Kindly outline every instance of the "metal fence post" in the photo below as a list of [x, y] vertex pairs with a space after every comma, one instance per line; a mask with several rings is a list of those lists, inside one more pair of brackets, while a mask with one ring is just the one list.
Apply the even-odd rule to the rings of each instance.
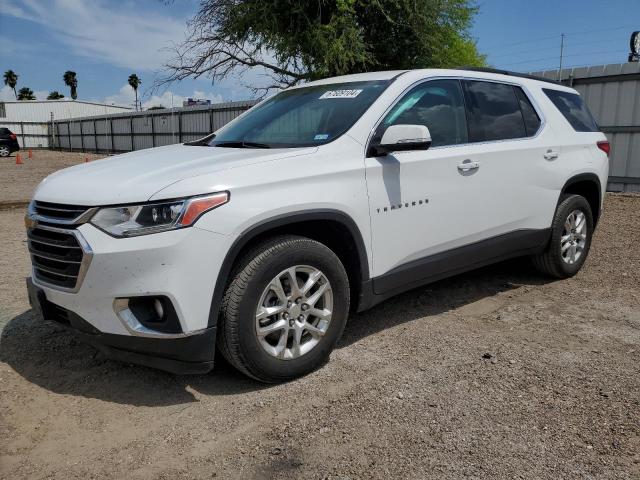
[[71, 135], [70, 128], [71, 122], [70, 120], [67, 124], [68, 136], [69, 147], [69, 151], [73, 151], [71, 140]]
[[80, 125], [80, 131], [81, 147], [81, 151], [84, 152], [84, 143], [83, 126], [83, 122], [81, 119], [79, 123]]
[[178, 133], [179, 143], [182, 143], [182, 117], [183, 113], [181, 111], [179, 112], [178, 113]]
[[155, 135], [154, 120], [154, 116], [152, 115], [149, 116], [151, 123], [151, 133], [152, 143], [152, 147], [154, 147], [156, 146]]
[[94, 142], [95, 152], [97, 155], [98, 151], [98, 146], [97, 125], [95, 117], [93, 121], [94, 137]]
[[109, 132], [111, 144], [111, 148], [110, 153], [113, 153], [114, 151], [114, 144], [113, 125], [113, 120], [110, 116], [109, 119]]
[[131, 115], [130, 118], [130, 135], [131, 147], [131, 151], [134, 151], [135, 149], [134, 138], [134, 126], [133, 115]]

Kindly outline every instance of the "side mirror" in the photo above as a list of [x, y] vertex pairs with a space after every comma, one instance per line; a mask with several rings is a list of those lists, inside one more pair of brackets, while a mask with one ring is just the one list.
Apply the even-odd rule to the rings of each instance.
[[385, 155], [392, 152], [399, 151], [424, 150], [428, 149], [431, 145], [432, 141], [429, 130], [426, 126], [422, 125], [399, 124], [388, 127], [384, 133], [379, 144], [372, 146], [373, 154], [377, 156]]

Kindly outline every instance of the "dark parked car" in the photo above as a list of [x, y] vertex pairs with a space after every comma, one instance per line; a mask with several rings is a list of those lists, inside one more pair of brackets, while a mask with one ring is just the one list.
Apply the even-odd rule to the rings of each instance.
[[5, 157], [9, 156], [12, 152], [19, 151], [20, 147], [17, 140], [17, 136], [8, 129], [9, 128], [0, 127], [0, 157]]

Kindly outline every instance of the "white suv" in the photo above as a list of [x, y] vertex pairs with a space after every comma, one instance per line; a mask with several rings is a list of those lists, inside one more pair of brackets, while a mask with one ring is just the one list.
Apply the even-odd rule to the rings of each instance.
[[28, 281], [31, 303], [45, 318], [62, 323], [113, 358], [181, 373], [211, 370], [216, 344], [228, 361], [244, 373], [264, 382], [278, 382], [305, 374], [326, 360], [343, 331], [349, 312], [362, 311], [402, 291], [510, 257], [531, 255], [541, 271], [559, 278], [573, 276], [584, 263], [600, 212], [607, 179], [609, 144], [575, 90], [552, 82], [506, 72], [467, 70], [420, 70], [368, 73], [321, 80], [284, 91], [254, 107], [209, 137], [195, 142], [140, 151], [66, 169], [47, 177], [38, 187], [26, 218], [33, 271]]

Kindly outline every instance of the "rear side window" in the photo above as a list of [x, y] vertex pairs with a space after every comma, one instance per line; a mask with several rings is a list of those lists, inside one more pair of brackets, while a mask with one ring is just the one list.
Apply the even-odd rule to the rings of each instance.
[[499, 83], [467, 80], [463, 82], [465, 86], [465, 97], [467, 101], [469, 136], [472, 142], [492, 141], [527, 137], [527, 132], [520, 105], [513, 87], [509, 85]]
[[5, 135], [9, 135], [11, 133], [9, 129], [7, 128], [0, 128], [0, 134]]
[[577, 132], [595, 132], [600, 130], [595, 120], [581, 98], [578, 94], [550, 89], [543, 89], [544, 92], [553, 103]]
[[518, 99], [525, 125], [527, 136], [532, 136], [536, 134], [539, 129], [541, 124], [541, 120], [529, 99], [520, 87], [514, 87], [514, 90]]

